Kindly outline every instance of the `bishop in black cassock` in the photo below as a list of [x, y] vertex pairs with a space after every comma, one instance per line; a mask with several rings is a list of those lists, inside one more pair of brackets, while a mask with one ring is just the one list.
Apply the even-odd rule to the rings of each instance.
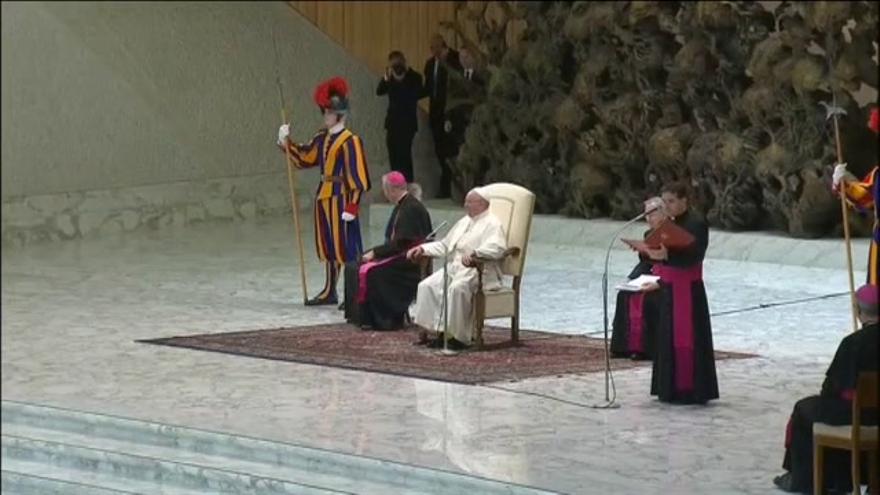
[[[774, 479], [774, 483], [783, 490], [795, 493], [813, 493], [813, 424], [819, 422], [834, 425], [846, 425], [852, 423], [852, 398], [859, 372], [878, 370], [878, 297], [877, 285], [864, 285], [857, 293], [859, 317], [863, 325], [861, 329], [849, 335], [842, 340], [827, 371], [820, 394], [799, 400], [795, 405], [786, 430], [783, 468], [788, 472]], [[830, 450], [825, 453], [824, 471], [827, 488], [833, 488], [846, 493], [852, 493], [849, 452]], [[877, 424], [877, 410], [865, 412], [862, 417], [863, 424]], [[868, 473], [867, 469], [862, 469], [861, 473]]]
[[383, 193], [395, 205], [386, 227], [384, 243], [368, 251], [359, 262], [347, 264], [345, 270], [345, 312], [346, 320], [367, 329], [384, 330], [396, 330], [403, 326], [405, 315], [416, 294], [418, 284], [421, 279], [421, 266], [405, 258], [406, 250], [423, 241], [432, 229], [430, 215], [422, 203], [407, 192], [406, 178], [399, 172], [392, 172], [383, 176]]

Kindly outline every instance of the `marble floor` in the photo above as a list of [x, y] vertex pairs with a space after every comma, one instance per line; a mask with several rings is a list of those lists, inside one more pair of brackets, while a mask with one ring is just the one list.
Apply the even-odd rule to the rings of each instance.
[[[604, 400], [603, 374], [545, 378], [483, 386], [461, 385], [137, 344], [134, 339], [337, 321], [341, 314], [333, 308], [303, 308], [291, 228], [286, 217], [251, 223], [210, 225], [93, 240], [37, 245], [2, 253], [2, 397], [8, 399], [47, 404], [242, 434], [464, 472], [571, 493], [635, 494], [776, 493], [770, 478], [780, 472], [784, 426], [794, 400], [818, 390], [825, 368], [850, 324], [847, 297], [834, 297], [752, 311], [734, 312], [763, 303], [807, 299], [848, 290], [844, 271], [708, 259], [705, 267], [711, 310], [720, 314], [713, 319], [716, 348], [759, 353], [761, 358], [718, 362], [721, 399], [706, 407], [660, 405], [648, 395], [650, 369], [622, 370], [613, 374], [618, 410], [590, 409]], [[523, 287], [523, 326], [567, 333], [602, 333], [600, 250], [532, 243]], [[611, 280], [623, 279], [633, 261], [629, 253], [614, 253]], [[323, 274], [316, 261], [308, 265], [310, 293], [318, 290]]]

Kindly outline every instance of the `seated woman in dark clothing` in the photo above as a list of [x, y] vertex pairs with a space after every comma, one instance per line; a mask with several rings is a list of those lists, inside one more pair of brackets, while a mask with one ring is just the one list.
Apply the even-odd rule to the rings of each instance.
[[404, 175], [395, 171], [384, 175], [382, 179], [383, 193], [390, 202], [396, 205], [387, 224], [384, 243], [366, 252], [359, 262], [347, 263], [345, 269], [345, 315], [348, 322], [360, 325], [363, 329], [390, 330], [400, 329], [404, 323], [404, 317], [416, 294], [418, 284], [421, 279], [421, 267], [404, 257], [407, 249], [423, 241], [432, 229], [430, 215], [422, 203], [407, 191], [407, 184]]
[[[613, 330], [610, 349], [614, 357], [630, 357], [634, 359], [651, 359], [654, 352], [655, 328], [657, 319], [656, 308], [658, 294], [655, 290], [659, 286], [653, 285], [640, 292], [618, 291], [617, 301], [613, 323]], [[645, 237], [667, 219], [661, 198], [656, 197], [647, 200], [644, 204], [649, 230], [645, 232]], [[646, 255], [640, 254], [638, 263], [627, 278], [631, 281], [642, 275], [652, 274], [653, 262]]]

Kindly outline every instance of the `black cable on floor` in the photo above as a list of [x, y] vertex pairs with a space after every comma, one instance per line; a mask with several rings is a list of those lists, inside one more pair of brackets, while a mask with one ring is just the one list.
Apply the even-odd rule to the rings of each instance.
[[586, 409], [594, 409], [596, 408], [590, 405], [556, 397], [550, 395], [534, 392], [511, 389], [495, 385], [477, 384], [477, 386], [506, 392], [521, 395], [526, 395], [554, 401]]
[[[813, 301], [845, 296], [850, 293], [847, 291], [799, 299], [762, 304], [721, 312], [713, 313], [709, 316], [715, 317], [741, 313], [769, 308], [802, 303]], [[476, 384], [478, 386], [490, 389], [502, 391], [515, 394], [531, 396], [549, 400], [585, 409], [600, 409], [603, 407], [597, 407], [593, 405], [577, 402], [541, 393], [511, 389], [495, 385], [481, 384]], [[558, 334], [528, 338], [522, 340], [539, 340], [563, 337], [573, 337], [594, 335], [604, 333], [604, 329], [603, 331], [583, 333], [581, 334]], [[615, 396], [608, 405], [613, 407], [616, 397], [616, 389]]]
[[[845, 296], [849, 294], [849, 291], [841, 292], [828, 294], [806, 298], [762, 304], [709, 314], [712, 317], [716, 317], [742, 313], [776, 307], [797, 304], [819, 300]], [[604, 330], [598, 331], [574, 334], [580, 336], [591, 336], [604, 334]]]
[[720, 312], [711, 314], [712, 317], [721, 316], [740, 313], [768, 308], [801, 303], [849, 295], [848, 291], [844, 292], [841, 292], [812, 297], [780, 302], [760, 304], [755, 306]]

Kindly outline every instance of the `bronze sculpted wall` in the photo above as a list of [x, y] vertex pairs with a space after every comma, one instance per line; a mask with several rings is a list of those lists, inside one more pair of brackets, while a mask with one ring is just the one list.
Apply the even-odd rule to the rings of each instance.
[[[758, 2], [458, 2], [455, 26], [465, 43], [477, 49], [492, 76], [484, 95], [452, 90], [450, 106], [478, 99], [471, 124], [454, 169], [463, 186], [499, 180], [516, 181], [537, 192], [539, 212], [588, 217], [627, 218], [639, 212], [643, 198], [655, 193], [664, 181], [688, 178], [698, 193], [698, 205], [714, 227], [735, 230], [764, 229], [785, 231], [800, 238], [830, 235], [840, 231], [840, 203], [830, 192], [831, 165], [836, 161], [833, 129], [820, 102], [832, 102], [832, 89], [847, 114], [841, 121], [844, 157], [858, 176], [877, 163], [877, 138], [866, 127], [869, 105], [859, 106], [852, 94], [877, 94], [878, 6], [871, 2], [781, 2], [771, 11]], [[856, 231], [868, 232], [869, 220], [855, 219]]]

